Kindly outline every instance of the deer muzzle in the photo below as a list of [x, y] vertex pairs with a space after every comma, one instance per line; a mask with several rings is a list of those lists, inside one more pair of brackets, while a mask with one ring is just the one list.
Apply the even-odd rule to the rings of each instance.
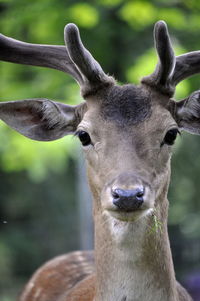
[[134, 189], [128, 190], [117, 188], [113, 190], [112, 189], [113, 204], [119, 209], [126, 212], [134, 211], [139, 209], [142, 205], [144, 201], [144, 196], [145, 190], [143, 186], [142, 186]]

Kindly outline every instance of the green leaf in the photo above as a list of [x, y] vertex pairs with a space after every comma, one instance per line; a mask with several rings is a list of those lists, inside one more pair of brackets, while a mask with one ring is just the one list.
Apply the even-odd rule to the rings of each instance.
[[157, 17], [157, 9], [151, 3], [142, 1], [136, 1], [132, 2], [129, 2], [124, 5], [121, 9], [119, 13], [119, 14], [123, 20], [127, 22], [130, 26], [136, 29], [140, 30], [146, 27], [150, 24], [154, 23]]
[[182, 13], [179, 9], [171, 8], [164, 8], [160, 10], [158, 15], [159, 19], [161, 19], [165, 21], [168, 25], [173, 27], [177, 29], [182, 29], [188, 26], [188, 23], [186, 18], [183, 12]]
[[99, 21], [99, 14], [95, 7], [94, 7], [91, 5], [84, 3], [77, 3], [77, 4], [71, 7], [67, 10], [67, 12], [70, 18], [71, 22], [73, 22], [82, 27], [84, 27], [88, 28], [93, 27], [97, 25]]
[[104, 6], [111, 7], [116, 6], [123, 2], [123, 0], [98, 0], [98, 3]]
[[137, 58], [135, 62], [134, 61], [134, 65], [130, 66], [126, 73], [126, 77], [129, 82], [139, 83], [140, 79], [145, 76], [151, 74], [154, 70], [157, 62], [155, 50], [156, 49], [152, 48], [148, 50], [144, 53], [144, 54]]

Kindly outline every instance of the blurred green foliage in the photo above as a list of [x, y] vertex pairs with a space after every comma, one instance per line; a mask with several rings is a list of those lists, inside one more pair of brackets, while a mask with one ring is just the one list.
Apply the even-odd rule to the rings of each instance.
[[[78, 242], [73, 240], [72, 236], [77, 236], [78, 221], [75, 226], [76, 214], [70, 217], [75, 211], [76, 207], [73, 184], [75, 179], [73, 158], [75, 157], [75, 139], [69, 137], [50, 143], [43, 143], [31, 141], [16, 133], [1, 122], [0, 127], [0, 189], [1, 193], [0, 204], [0, 226], [1, 230], [0, 247], [0, 265], [1, 269], [0, 286], [0, 297], [2, 301], [12, 301], [25, 277], [45, 260], [56, 254], [78, 247]], [[100, 0], [89, 1], [63, 0], [37, 0], [33, 1], [21, 0], [0, 0], [0, 30], [3, 34], [32, 43], [53, 44], [63, 44], [63, 29], [66, 23], [73, 22], [79, 26], [84, 43], [109, 74], [113, 74], [121, 82], [131, 82], [138, 83], [141, 77], [153, 71], [156, 63], [156, 57], [153, 47], [153, 39], [152, 34], [154, 22], [163, 18], [168, 24], [176, 54], [200, 49], [200, 0], [154, 0], [150, 1]], [[199, 252], [192, 262], [188, 250], [200, 239], [200, 203], [198, 199], [200, 192], [199, 178], [200, 156], [200, 138], [185, 134], [177, 142], [173, 159], [172, 180], [169, 198], [170, 202], [170, 233], [174, 249], [175, 263], [180, 259], [180, 253], [175, 254], [181, 245], [185, 250], [181, 261], [177, 268], [177, 274], [180, 279], [189, 269], [200, 267], [196, 265], [199, 256]], [[81, 102], [78, 85], [66, 74], [54, 70], [4, 63], [0, 64], [0, 100], [3, 101], [42, 97], [58, 100], [72, 104]], [[176, 95], [177, 99], [183, 98], [193, 91], [199, 89], [199, 75], [178, 84]], [[72, 237], [68, 241], [64, 242], [65, 237]], [[4, 218], [11, 221], [3, 224]], [[66, 205], [65, 195], [66, 191], [68, 201]]]

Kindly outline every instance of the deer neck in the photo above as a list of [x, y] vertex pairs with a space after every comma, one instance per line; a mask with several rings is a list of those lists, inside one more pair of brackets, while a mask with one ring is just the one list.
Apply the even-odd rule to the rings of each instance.
[[165, 204], [165, 208], [162, 206], [156, 208], [157, 221], [152, 213], [147, 216], [135, 222], [123, 222], [115, 219], [106, 213], [100, 214], [95, 216], [95, 253], [97, 282], [96, 285], [96, 296], [95, 301], [151, 301], [173, 301], [177, 300], [176, 284], [167, 228], [167, 217], [168, 201], [166, 200], [161, 204]]

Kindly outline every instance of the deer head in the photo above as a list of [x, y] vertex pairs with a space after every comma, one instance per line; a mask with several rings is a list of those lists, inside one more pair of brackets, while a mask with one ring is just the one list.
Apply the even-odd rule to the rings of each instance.
[[95, 216], [104, 214], [126, 222], [135, 221], [149, 214], [155, 208], [163, 207], [163, 201], [166, 197], [170, 174], [170, 160], [172, 146], [178, 134], [183, 130], [200, 135], [200, 91], [195, 92], [187, 98], [177, 103], [172, 98], [177, 84], [186, 78], [200, 71], [200, 52], [191, 52], [175, 58], [166, 25], [162, 20], [155, 24], [154, 34], [155, 44], [159, 61], [153, 74], [142, 79], [141, 84], [137, 86], [131, 84], [119, 86], [112, 77], [106, 75], [100, 66], [84, 46], [81, 41], [78, 29], [74, 24], [68, 24], [65, 28], [65, 37], [66, 47], [28, 44], [0, 35], [0, 59], [16, 63], [53, 68], [70, 74], [80, 84], [81, 94], [85, 101], [78, 106], [71, 106], [46, 99], [29, 99], [20, 101], [4, 102], [0, 104], [0, 118], [14, 129], [30, 139], [48, 141], [58, 139], [69, 134], [75, 134], [81, 141], [87, 162], [90, 187], [95, 201], [94, 206]]

